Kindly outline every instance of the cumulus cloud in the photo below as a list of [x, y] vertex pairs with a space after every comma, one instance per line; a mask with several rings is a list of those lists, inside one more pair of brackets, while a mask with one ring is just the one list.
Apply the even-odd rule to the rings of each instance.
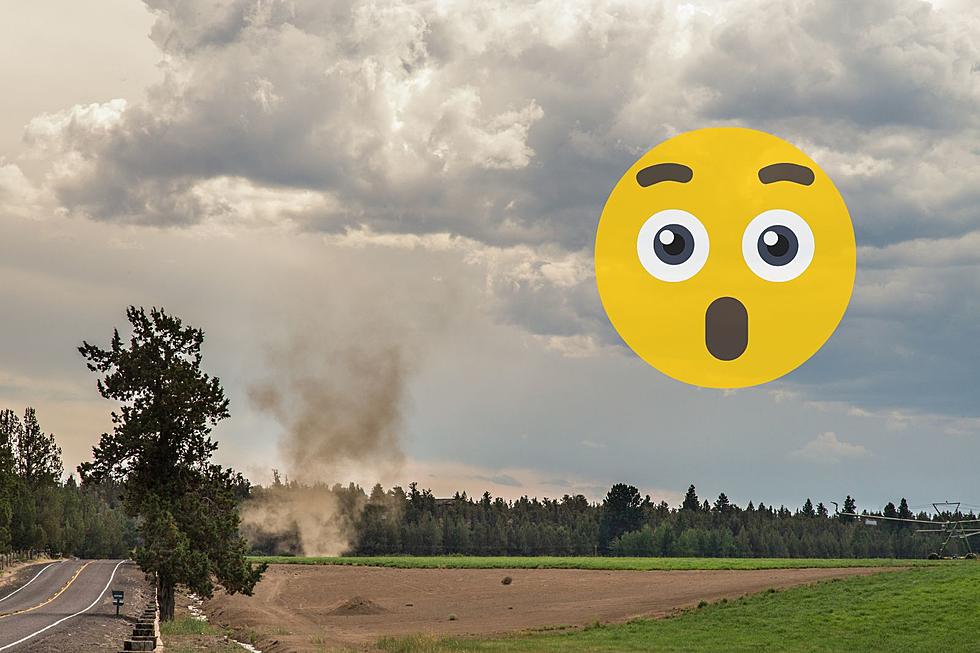
[[37, 187], [25, 176], [19, 166], [7, 162], [0, 158], [0, 215], [9, 215], [21, 218], [29, 218], [35, 215], [45, 201], [44, 197]]
[[791, 457], [818, 463], [838, 463], [843, 460], [861, 458], [870, 454], [864, 446], [850, 443], [840, 440], [834, 432], [825, 432], [818, 435], [812, 440], [808, 442], [800, 449], [793, 452]]
[[481, 274], [484, 282], [478, 289], [484, 305], [501, 321], [519, 325], [537, 337], [546, 347], [577, 357], [594, 355], [603, 346], [615, 342], [614, 333], [608, 327], [594, 288], [594, 274], [590, 255], [582, 251], [569, 251], [553, 245], [531, 245], [494, 246], [466, 237], [447, 234], [403, 234], [377, 233], [365, 227], [325, 236], [325, 242], [350, 249], [383, 248], [452, 254]]
[[98, 219], [172, 225], [218, 218], [247, 221], [255, 216], [233, 210], [239, 186], [270, 194], [300, 194], [302, 202], [266, 219], [295, 221], [305, 228], [336, 232], [363, 225], [381, 233], [454, 233], [492, 244], [555, 243], [574, 251], [590, 246], [597, 213], [610, 185], [638, 153], [677, 131], [713, 124], [742, 124], [773, 131], [802, 145], [837, 179], [855, 214], [860, 242], [882, 246], [914, 237], [958, 236], [976, 225], [978, 121], [974, 108], [980, 99], [980, 10], [968, 5], [941, 11], [922, 1], [851, 3], [660, 3], [605, 0], [466, 6], [404, 3], [222, 0], [202, 9], [171, 0], [147, 0], [157, 19], [150, 35], [164, 55], [165, 78], [142, 104], [115, 100], [38, 117], [27, 128], [27, 138], [55, 155], [59, 168], [49, 181], [64, 207]]
[[[620, 124], [622, 112], [635, 110], [634, 101], [650, 92], [651, 81], [663, 91], [675, 82], [660, 78], [661, 59], [652, 55], [658, 45], [667, 50], [672, 35], [687, 29], [672, 11], [629, 2], [514, 3], [501, 7], [359, 2], [353, 3], [224, 1], [193, 9], [180, 2], [148, 1], [158, 18], [151, 36], [165, 55], [166, 77], [144, 104], [129, 106], [107, 132], [105, 122], [54, 114], [28, 130], [31, 137], [56, 131], [61, 158], [75, 162], [52, 183], [61, 201], [74, 211], [99, 219], [166, 225], [191, 223], [215, 217], [211, 205], [198, 199], [200, 185], [214, 178], [243, 178], [258, 186], [300, 188], [334, 197], [342, 209], [314, 207], [297, 217], [305, 227], [332, 232], [362, 224], [383, 232], [453, 232], [496, 244], [558, 242], [578, 248], [589, 242], [599, 204], [611, 179], [649, 139], [634, 143]], [[661, 137], [670, 131], [658, 125], [683, 107], [662, 102], [645, 109], [645, 132]], [[70, 113], [111, 113], [114, 106], [100, 109], [79, 108]]]
[[[973, 76], [980, 51], [974, 38], [978, 19], [976, 12], [937, 12], [929, 3], [916, 0], [896, 2], [841, 2], [739, 3], [737, 18], [718, 25], [712, 35], [712, 46], [687, 72], [688, 79], [711, 90], [702, 108], [706, 115], [726, 119], [762, 118], [768, 120], [843, 119], [864, 127], [878, 128], [895, 125], [945, 129], [977, 125], [977, 116], [971, 109], [980, 99], [980, 90]], [[766, 75], [758, 75], [762, 64]]]
[[641, 2], [622, 0], [511, 2], [463, 5], [398, 1], [220, 0], [203, 5], [172, 0], [145, 0], [156, 18], [150, 36], [162, 55], [163, 78], [141, 99], [107, 99], [37, 116], [25, 129], [30, 156], [48, 166], [0, 167], [0, 208], [17, 215], [64, 212], [105, 222], [180, 227], [203, 224], [231, 233], [246, 227], [316, 232], [352, 248], [361, 243], [454, 252], [487, 271], [480, 296], [499, 319], [526, 328], [540, 345], [573, 357], [594, 356], [619, 342], [601, 311], [591, 274], [591, 249], [596, 220], [613, 181], [644, 150], [681, 130], [736, 123], [777, 133], [806, 149], [836, 181], [851, 209], [860, 248], [858, 285], [849, 314], [826, 349], [781, 385], [784, 389], [867, 408], [978, 414], [971, 383], [978, 319], [977, 296], [980, 150], [980, 10], [973, 3], [883, 2]]

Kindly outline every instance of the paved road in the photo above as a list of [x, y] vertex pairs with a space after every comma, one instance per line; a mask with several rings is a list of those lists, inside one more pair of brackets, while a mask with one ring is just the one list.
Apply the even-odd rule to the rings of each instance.
[[71, 628], [73, 620], [83, 613], [98, 613], [113, 614], [109, 586], [123, 560], [67, 560], [39, 567], [27, 576], [26, 582], [17, 587], [7, 587], [0, 591], [0, 652], [32, 651], [32, 640], [43, 635], [48, 635], [57, 630]]

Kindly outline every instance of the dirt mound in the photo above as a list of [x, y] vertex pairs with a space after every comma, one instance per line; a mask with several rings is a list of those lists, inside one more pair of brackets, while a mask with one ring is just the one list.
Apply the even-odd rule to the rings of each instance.
[[340, 616], [363, 615], [374, 615], [386, 612], [386, 610], [371, 600], [357, 596], [343, 602], [338, 606], [326, 614]]

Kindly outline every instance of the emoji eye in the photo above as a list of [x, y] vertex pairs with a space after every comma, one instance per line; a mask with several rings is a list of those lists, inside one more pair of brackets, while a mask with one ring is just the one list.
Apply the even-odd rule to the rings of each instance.
[[812, 230], [804, 219], [792, 211], [781, 209], [773, 209], [761, 213], [750, 222], [743, 235], [742, 244], [743, 257], [751, 270], [758, 276], [771, 282], [783, 282], [792, 280], [801, 275], [807, 268], [813, 259], [815, 246]]
[[669, 282], [678, 282], [691, 278], [701, 269], [707, 260], [709, 243], [707, 232], [701, 222], [693, 215], [685, 211], [677, 209], [667, 209], [654, 214], [641, 227], [637, 240], [637, 251], [640, 262], [648, 273], [661, 280]]

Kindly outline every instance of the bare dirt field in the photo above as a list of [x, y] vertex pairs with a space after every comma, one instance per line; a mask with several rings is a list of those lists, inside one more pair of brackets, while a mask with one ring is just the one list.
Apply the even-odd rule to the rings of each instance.
[[[380, 636], [420, 633], [455, 636], [492, 634], [532, 629], [581, 626], [595, 621], [618, 622], [641, 616], [663, 616], [700, 603], [828, 579], [884, 572], [881, 568], [748, 570], [744, 571], [610, 571], [563, 569], [400, 569], [345, 566], [271, 565], [252, 597], [218, 595], [205, 606], [211, 622], [234, 629], [242, 639], [251, 640], [265, 653], [320, 651], [336, 648], [371, 650]], [[510, 584], [501, 583], [506, 575], [513, 580]]]

